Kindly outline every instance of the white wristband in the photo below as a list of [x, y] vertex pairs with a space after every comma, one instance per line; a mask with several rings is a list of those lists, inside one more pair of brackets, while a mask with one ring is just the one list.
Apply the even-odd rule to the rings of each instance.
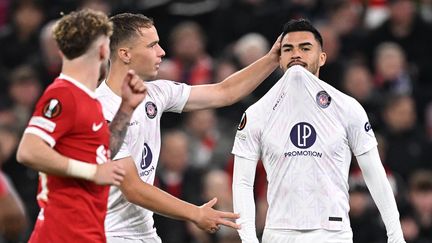
[[68, 167], [66, 173], [69, 176], [80, 178], [88, 180], [93, 181], [97, 170], [97, 165], [83, 162], [72, 159], [69, 159]]

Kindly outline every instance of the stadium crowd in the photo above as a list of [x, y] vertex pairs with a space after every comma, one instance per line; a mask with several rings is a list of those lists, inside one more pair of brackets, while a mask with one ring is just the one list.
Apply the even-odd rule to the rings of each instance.
[[[282, 24], [292, 18], [307, 18], [315, 24], [323, 36], [327, 62], [321, 69], [320, 78], [359, 101], [366, 110], [379, 143], [379, 151], [398, 204], [404, 236], [408, 243], [432, 243], [432, 60], [432, 0], [177, 0], [79, 0], [0, 0], [0, 128], [0, 163], [11, 191], [16, 190], [25, 208], [27, 223], [21, 222], [20, 233], [5, 234], [7, 220], [0, 218], [0, 242], [25, 242], [33, 228], [39, 209], [36, 203], [38, 176], [36, 172], [16, 162], [16, 148], [42, 90], [60, 73], [61, 59], [51, 34], [53, 24], [63, 13], [82, 8], [98, 9], [110, 15], [124, 12], [141, 13], [154, 19], [160, 38], [160, 44], [167, 52], [161, 65], [158, 79], [167, 79], [194, 85], [199, 84], [216, 83], [258, 59], [266, 53], [281, 32]], [[155, 185], [175, 196], [198, 205], [218, 196], [217, 210], [232, 211], [231, 181], [233, 162], [231, 151], [237, 125], [244, 110], [263, 96], [282, 75], [282, 70], [277, 70], [250, 95], [232, 106], [220, 109], [196, 111], [180, 115], [167, 113], [162, 120], [162, 144], [160, 162]], [[355, 243], [375, 243], [386, 242], [385, 228], [371, 199], [358, 167], [353, 160], [349, 181], [350, 189], [350, 217]], [[165, 243], [210, 242], [229, 243], [240, 242], [237, 231], [223, 227], [215, 234], [208, 234], [190, 223], [166, 218], [155, 214], [155, 222], [158, 233]], [[255, 192], [257, 212], [257, 232], [262, 233], [266, 212], [266, 180], [264, 170], [259, 164], [255, 182]], [[0, 212], [9, 209], [0, 205]]]

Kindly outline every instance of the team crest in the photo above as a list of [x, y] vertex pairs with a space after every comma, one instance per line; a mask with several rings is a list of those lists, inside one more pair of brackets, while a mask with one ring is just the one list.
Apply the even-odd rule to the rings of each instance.
[[327, 92], [323, 90], [323, 91], [318, 92], [316, 96], [316, 101], [318, 105], [322, 108], [326, 108], [330, 105], [331, 101], [331, 98]]
[[60, 115], [62, 108], [61, 103], [56, 99], [50, 99], [49, 102], [47, 102], [43, 108], [43, 114], [46, 118], [50, 118], [51, 119], [56, 117]]
[[243, 130], [246, 125], [247, 121], [247, 118], [246, 113], [243, 113], [242, 117], [237, 129], [238, 130], [240, 131]]
[[157, 115], [157, 109], [156, 105], [152, 102], [147, 102], [145, 106], [146, 113], [149, 118], [152, 119]]

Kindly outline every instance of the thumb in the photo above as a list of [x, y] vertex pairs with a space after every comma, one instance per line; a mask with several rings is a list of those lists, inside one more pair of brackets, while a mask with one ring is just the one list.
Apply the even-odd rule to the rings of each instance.
[[135, 74], [135, 71], [131, 69], [129, 70], [128, 71], [124, 79], [124, 83], [126, 83], [126, 84], [130, 82], [133, 78]]
[[216, 197], [214, 198], [208, 202], [207, 201], [206, 206], [212, 207], [216, 204], [218, 199]]

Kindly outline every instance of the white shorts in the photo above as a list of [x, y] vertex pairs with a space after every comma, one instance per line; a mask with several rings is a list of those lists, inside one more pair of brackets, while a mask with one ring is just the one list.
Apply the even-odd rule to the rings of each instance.
[[316, 230], [279, 230], [265, 229], [263, 233], [262, 243], [353, 243], [353, 235], [352, 231], [332, 231], [320, 229]]
[[125, 236], [108, 236], [106, 237], [107, 241], [107, 243], [162, 243], [162, 242], [159, 236], [155, 235], [156, 236], [148, 237], [136, 238], [132, 238]]

